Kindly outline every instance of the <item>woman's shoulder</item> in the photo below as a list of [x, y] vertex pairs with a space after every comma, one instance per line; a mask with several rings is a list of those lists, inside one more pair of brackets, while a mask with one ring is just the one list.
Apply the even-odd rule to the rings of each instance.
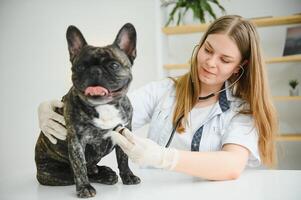
[[160, 80], [154, 81], [151, 82], [146, 85], [145, 85], [144, 89], [148, 91], [158, 95], [159, 96], [160, 96], [168, 91], [173, 91], [174, 85], [175, 84], [173, 80], [169, 78], [165, 78]]
[[164, 79], [153, 81], [129, 93], [128, 95], [130, 99], [134, 99], [136, 97], [140, 99], [143, 98], [152, 99], [156, 101], [157, 101], [165, 94], [170, 93], [174, 93], [174, 81], [169, 78], [164, 78]]
[[244, 124], [248, 124], [252, 125], [254, 120], [253, 116], [250, 111], [250, 106], [248, 102], [239, 98], [235, 98], [233, 102], [232, 100], [230, 106], [229, 110], [224, 114], [226, 115], [225, 117], [226, 121], [231, 122], [238, 122]]
[[234, 112], [240, 112], [242, 110], [249, 109], [250, 107], [248, 102], [240, 98], [236, 97], [230, 102], [230, 110], [232, 110]]
[[[227, 98], [226, 103], [228, 104], [228, 109], [222, 113], [225, 118], [232, 118], [236, 115], [243, 113], [247, 113], [248, 112], [243, 112], [241, 111], [246, 111], [250, 110], [250, 108], [249, 103], [241, 98], [237, 97], [236, 96], [227, 94]], [[223, 101], [224, 102], [225, 104], [225, 101]]]
[[175, 83], [175, 81], [171, 78], [163, 78], [163, 79], [155, 81], [153, 81], [149, 84], [159, 88], [170, 88], [174, 87]]

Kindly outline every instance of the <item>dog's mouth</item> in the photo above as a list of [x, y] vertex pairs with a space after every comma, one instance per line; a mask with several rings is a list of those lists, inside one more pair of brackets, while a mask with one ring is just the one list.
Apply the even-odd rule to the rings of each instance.
[[113, 97], [118, 95], [122, 93], [125, 88], [126, 87], [122, 87], [116, 90], [110, 90], [101, 86], [90, 86], [86, 88], [84, 92], [85, 96], [97, 98], [100, 97]]
[[103, 87], [99, 86], [90, 86], [86, 88], [84, 92], [85, 96], [105, 96], [109, 94], [109, 90]]

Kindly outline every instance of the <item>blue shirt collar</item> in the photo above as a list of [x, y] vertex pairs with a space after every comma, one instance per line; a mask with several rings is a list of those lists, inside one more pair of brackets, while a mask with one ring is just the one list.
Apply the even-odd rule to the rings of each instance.
[[227, 88], [229, 84], [230, 83], [226, 82], [225, 83], [222, 88], [222, 91], [226, 87], [227, 89], [221, 92], [219, 96], [219, 104], [222, 111], [223, 112], [227, 111], [230, 107], [230, 101], [234, 100], [233, 99], [233, 97], [229, 88]]

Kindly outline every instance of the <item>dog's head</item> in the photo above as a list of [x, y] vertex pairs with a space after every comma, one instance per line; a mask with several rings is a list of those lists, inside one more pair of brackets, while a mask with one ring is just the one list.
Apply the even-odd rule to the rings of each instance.
[[132, 79], [131, 69], [136, 55], [136, 32], [134, 27], [132, 24], [126, 23], [119, 31], [113, 44], [103, 47], [97, 47], [88, 45], [80, 30], [73, 26], [68, 27], [66, 35], [71, 64], [72, 62], [72, 79], [73, 85], [80, 96], [83, 100], [95, 105], [105, 104], [114, 100], [118, 99], [126, 94], [130, 83]]

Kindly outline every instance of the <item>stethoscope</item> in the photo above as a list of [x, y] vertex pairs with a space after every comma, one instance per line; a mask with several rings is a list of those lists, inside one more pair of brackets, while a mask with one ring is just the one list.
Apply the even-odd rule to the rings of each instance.
[[[198, 99], [199, 100], [206, 100], [232, 87], [236, 83], [237, 83], [244, 73], [244, 69], [240, 64], [239, 66], [242, 70], [241, 74], [239, 76], [233, 83], [226, 87], [218, 91], [212, 93], [208, 95], [203, 97], [199, 96]], [[166, 148], [170, 146], [170, 142], [171, 143], [175, 133], [176, 129], [183, 118], [185, 116], [183, 115], [176, 121], [176, 125], [173, 128], [171, 134], [167, 143], [165, 147], [167, 147]], [[192, 58], [194, 54], [195, 49], [200, 45], [196, 45], [193, 50], [192, 53], [191, 58], [191, 62], [189, 63], [192, 63]]]

